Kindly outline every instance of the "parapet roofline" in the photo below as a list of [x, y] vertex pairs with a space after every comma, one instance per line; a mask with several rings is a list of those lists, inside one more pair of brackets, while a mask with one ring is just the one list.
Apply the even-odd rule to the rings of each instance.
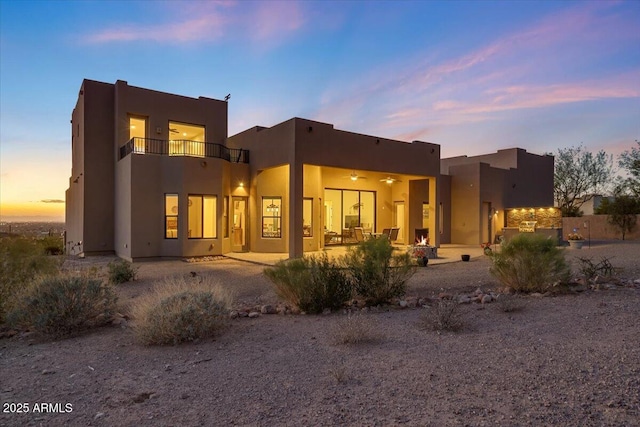
[[193, 97], [167, 92], [152, 89], [131, 85], [129, 85], [127, 81], [122, 80], [118, 80], [114, 83], [109, 83], [96, 80], [90, 79], [85, 78], [82, 83], [82, 87], [84, 87], [85, 82], [95, 83], [109, 85], [114, 87], [119, 84], [123, 84], [130, 88], [151, 92], [164, 95], [168, 95], [187, 99], [196, 100], [209, 100], [226, 103], [226, 101], [220, 99], [203, 96]]

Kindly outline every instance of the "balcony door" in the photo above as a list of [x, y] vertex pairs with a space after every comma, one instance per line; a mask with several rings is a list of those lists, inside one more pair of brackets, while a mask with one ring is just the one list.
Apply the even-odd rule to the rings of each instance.
[[147, 122], [145, 117], [133, 116], [129, 116], [129, 140], [134, 139], [133, 146], [133, 152], [141, 154], [145, 153], [145, 139], [147, 136]]

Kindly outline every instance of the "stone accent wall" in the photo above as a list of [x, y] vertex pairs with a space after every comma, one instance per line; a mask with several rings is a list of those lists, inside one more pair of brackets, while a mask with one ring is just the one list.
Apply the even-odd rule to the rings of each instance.
[[[568, 234], [573, 232], [574, 228], [586, 239], [590, 236], [591, 240], [607, 240], [622, 239], [621, 232], [607, 222], [607, 215], [588, 215], [581, 217], [568, 217], [562, 218], [563, 230], [563, 239], [566, 240]], [[638, 215], [637, 224], [634, 230], [625, 235], [625, 240], [640, 240], [640, 215]]]
[[507, 212], [506, 227], [518, 227], [522, 221], [537, 221], [536, 227], [541, 228], [560, 228], [563, 224], [560, 210], [556, 208], [526, 208], [524, 209], [508, 209]]

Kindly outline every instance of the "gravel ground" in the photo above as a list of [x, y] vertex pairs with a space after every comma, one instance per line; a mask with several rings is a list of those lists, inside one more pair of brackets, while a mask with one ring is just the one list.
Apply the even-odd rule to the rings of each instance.
[[[0, 340], [0, 425], [5, 426], [219, 426], [233, 425], [484, 426], [628, 426], [639, 425], [640, 413], [640, 286], [619, 287], [614, 289], [543, 298], [525, 297], [519, 311], [504, 314], [496, 303], [460, 305], [466, 326], [458, 333], [437, 333], [429, 329], [424, 317], [431, 308], [405, 309], [386, 307], [359, 315], [362, 323], [371, 328], [371, 341], [359, 344], [335, 344], [344, 334], [345, 315], [263, 315], [257, 319], [239, 318], [217, 339], [174, 347], [144, 347], [136, 343], [129, 327], [109, 326], [79, 337], [54, 342], [28, 334]], [[238, 305], [277, 303], [277, 298], [262, 275], [262, 267], [232, 260], [221, 259], [205, 263], [189, 264], [178, 261], [140, 263], [139, 280], [119, 287], [120, 299], [125, 306], [163, 277], [170, 274], [209, 274], [234, 291]], [[410, 284], [409, 295], [427, 297], [443, 292], [453, 293], [496, 290], [499, 286], [489, 274], [489, 260], [481, 258], [419, 269]], [[567, 257], [576, 268], [578, 255], [598, 260], [609, 257], [623, 279], [640, 279], [640, 242], [595, 242], [590, 250], [567, 251]], [[71, 269], [108, 263], [109, 257], [72, 262]], [[18, 408], [13, 403], [29, 404], [29, 413], [10, 413]]]

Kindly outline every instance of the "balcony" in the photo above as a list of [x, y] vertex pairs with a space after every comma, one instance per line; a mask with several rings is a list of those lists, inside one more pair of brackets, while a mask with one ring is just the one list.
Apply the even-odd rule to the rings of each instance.
[[231, 149], [221, 144], [186, 140], [162, 140], [156, 139], [135, 137], [119, 148], [119, 160], [130, 154], [144, 154], [174, 156], [182, 156], [208, 158], [218, 158], [235, 163], [249, 163], [249, 151], [242, 149]]

